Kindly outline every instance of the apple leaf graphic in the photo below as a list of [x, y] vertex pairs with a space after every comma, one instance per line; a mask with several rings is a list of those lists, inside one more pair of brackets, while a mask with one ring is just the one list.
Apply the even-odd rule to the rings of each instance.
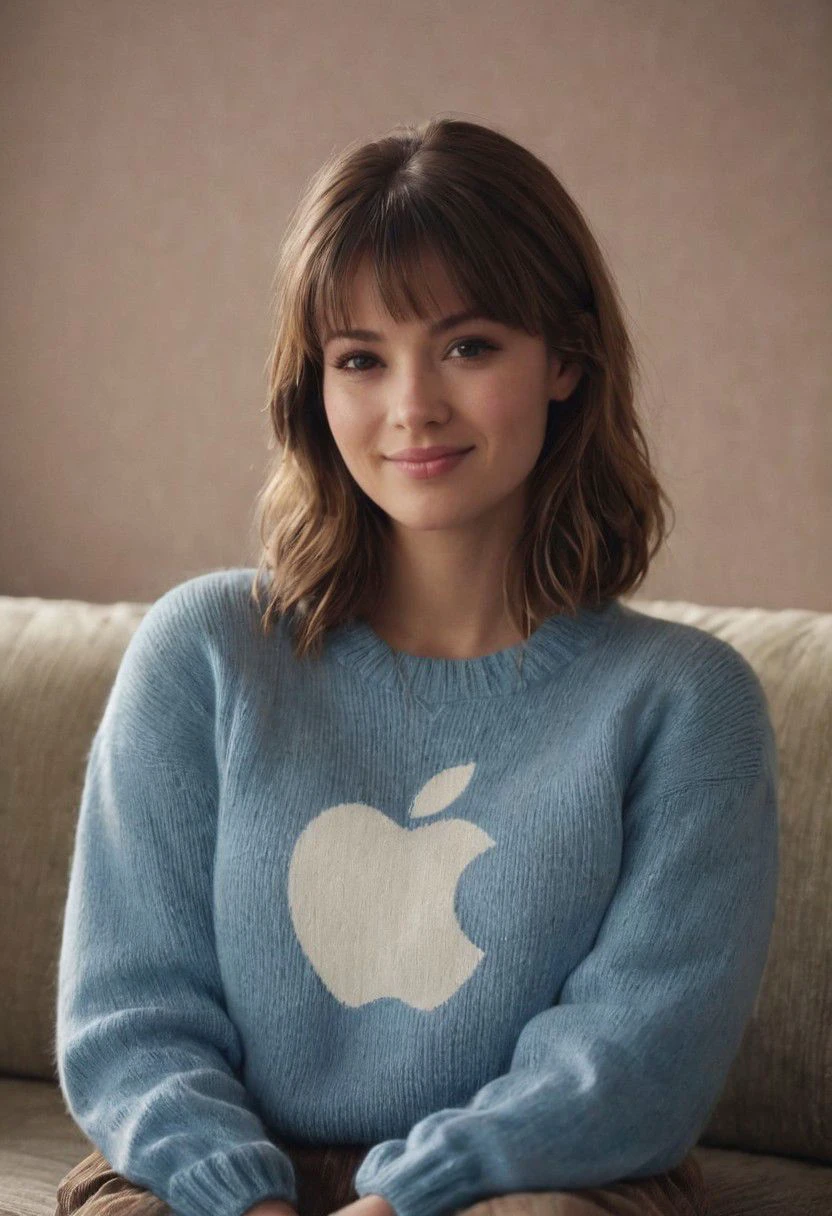
[[475, 763], [445, 768], [428, 780], [414, 799], [409, 814], [410, 819], [434, 815], [442, 811], [463, 792], [471, 780], [475, 767]]

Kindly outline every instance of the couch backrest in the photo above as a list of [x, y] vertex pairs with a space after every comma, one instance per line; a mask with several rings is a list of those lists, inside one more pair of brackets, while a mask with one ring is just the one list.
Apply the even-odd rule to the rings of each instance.
[[[630, 599], [623, 602], [646, 614], [684, 622], [721, 636], [745, 656], [757, 672], [766, 692], [778, 742], [781, 822], [780, 883], [773, 939], [757, 1004], [723, 1092], [702, 1137], [703, 1143], [832, 1161], [832, 612], [708, 607], [685, 602]], [[123, 652], [148, 605], [127, 603], [105, 604], [0, 596], [0, 994], [0, 1073], [56, 1080], [54, 1033], [58, 953], [75, 826], [89, 748]]]

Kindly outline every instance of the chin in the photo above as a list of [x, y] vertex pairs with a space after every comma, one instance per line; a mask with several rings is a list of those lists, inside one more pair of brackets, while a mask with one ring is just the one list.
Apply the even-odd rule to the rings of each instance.
[[387, 512], [392, 527], [415, 532], [431, 532], [449, 530], [456, 530], [476, 524], [478, 516], [467, 513], [440, 512], [436, 511], [432, 513], [426, 512], [411, 516], [397, 515], [391, 512]]

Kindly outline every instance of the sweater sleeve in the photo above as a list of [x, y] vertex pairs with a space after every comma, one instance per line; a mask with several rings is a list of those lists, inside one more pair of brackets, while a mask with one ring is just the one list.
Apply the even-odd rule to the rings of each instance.
[[179, 1216], [237, 1216], [266, 1197], [297, 1203], [291, 1160], [270, 1140], [239, 1075], [243, 1054], [239, 1035], [226, 1010], [214, 943], [211, 893], [218, 796], [217, 764], [213, 742], [214, 704], [210, 644], [196, 620], [193, 580], [173, 588], [151, 605], [128, 644], [89, 751], [71, 865], [59, 961], [55, 1058], [61, 1091], [72, 1118], [118, 1172], [162, 1199]]
[[507, 1072], [486, 1083], [464, 1106], [433, 1112], [414, 1125], [406, 1138], [377, 1143], [362, 1163], [354, 1182], [358, 1195], [382, 1194], [401, 1216], [442, 1216], [489, 1198], [513, 1193], [584, 1188], [665, 1171], [677, 1165], [696, 1143], [720, 1095], [753, 1008], [765, 966], [774, 916], [778, 868], [777, 754], [762, 688], [750, 667], [737, 654], [719, 674], [736, 677], [727, 687], [701, 687], [692, 695], [668, 699], [665, 725], [650, 728], [652, 739], [622, 804], [623, 845], [619, 878], [590, 951], [565, 979], [556, 1004], [530, 1019], [519, 1034]]

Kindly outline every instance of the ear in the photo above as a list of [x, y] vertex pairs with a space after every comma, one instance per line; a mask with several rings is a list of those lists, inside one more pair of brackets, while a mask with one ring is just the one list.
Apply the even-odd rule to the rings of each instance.
[[560, 401], [566, 400], [572, 393], [582, 377], [583, 369], [579, 363], [563, 363], [557, 355], [553, 354], [550, 359], [551, 372], [549, 393], [550, 397]]

